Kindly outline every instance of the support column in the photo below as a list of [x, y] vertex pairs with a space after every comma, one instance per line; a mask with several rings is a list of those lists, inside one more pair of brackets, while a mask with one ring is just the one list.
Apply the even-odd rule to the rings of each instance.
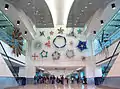
[[31, 61], [32, 54], [31, 47], [32, 41], [28, 41], [28, 43], [26, 53], [26, 69], [25, 70], [26, 74], [25, 72], [27, 80], [27, 84], [33, 84], [34, 83], [33, 80], [34, 82], [34, 77], [36, 70], [36, 69], [32, 60]]

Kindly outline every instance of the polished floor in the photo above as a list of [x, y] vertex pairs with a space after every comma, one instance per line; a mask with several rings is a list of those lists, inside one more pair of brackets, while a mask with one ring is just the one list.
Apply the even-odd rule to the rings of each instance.
[[8, 89], [116, 89], [114, 88], [101, 87], [97, 87], [93, 85], [79, 85], [75, 84], [65, 85], [47, 85], [49, 84], [45, 85], [47, 84], [44, 84], [40, 85], [29, 85], [17, 87], [11, 88], [5, 88]]

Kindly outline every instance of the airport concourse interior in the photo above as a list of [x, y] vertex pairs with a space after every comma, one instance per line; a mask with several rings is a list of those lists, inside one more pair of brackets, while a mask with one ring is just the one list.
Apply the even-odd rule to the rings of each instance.
[[0, 0], [0, 89], [120, 89], [120, 27], [120, 0]]

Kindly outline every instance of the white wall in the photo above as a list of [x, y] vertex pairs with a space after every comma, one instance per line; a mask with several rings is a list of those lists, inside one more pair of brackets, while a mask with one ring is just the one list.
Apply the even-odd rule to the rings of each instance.
[[[86, 41], [86, 37], [83, 35], [77, 34], [77, 32], [78, 28], [75, 29], [75, 33], [77, 37], [77, 38], [66, 36], [66, 34], [68, 34], [71, 30], [71, 28], [64, 28], [65, 32], [64, 30], [64, 34], [61, 35], [65, 37], [66, 37], [67, 41], [67, 45], [63, 48], [59, 49], [55, 47], [53, 43], [53, 39], [58, 35], [59, 35], [57, 30], [59, 27], [57, 28], [38, 28], [37, 31], [37, 35], [35, 36], [35, 40], [32, 41], [32, 56], [35, 52], [39, 57], [38, 60], [34, 60], [31, 56], [31, 60], [34, 62], [35, 66], [49, 66], [47, 65], [52, 66], [84, 66], [84, 62], [81, 60], [81, 56], [89, 56], [89, 48], [82, 52], [81, 53], [77, 47], [76, 47], [79, 41], [79, 40]], [[52, 58], [52, 56], [51, 56], [54, 51], [57, 51], [61, 53], [61, 56], [59, 60], [54, 61]], [[66, 51], [69, 49], [74, 50], [75, 54], [75, 56], [74, 57], [70, 59], [66, 57]], [[42, 48], [37, 50], [35, 50], [33, 46], [35, 45], [33, 44], [37, 41], [43, 42], [42, 43]], [[41, 58], [40, 53], [43, 49], [47, 51], [48, 51], [48, 57], [46, 58], [41, 59], [43, 58]], [[47, 36], [50, 36], [51, 37], [51, 40], [50, 39], [51, 44], [51, 48], [46, 47], [45, 44], [47, 41]], [[44, 36], [40, 37], [39, 31], [45, 31], [45, 38]], [[53, 34], [55, 35], [51, 36], [50, 35], [49, 32], [52, 31], [55, 33]], [[73, 41], [73, 46], [70, 46], [69, 43], [71, 41]], [[81, 30], [83, 30], [82, 27]], [[59, 44], [61, 44], [60, 42]]]
[[13, 76], [6, 63], [3, 58], [1, 54], [0, 55], [0, 77], [13, 77]]

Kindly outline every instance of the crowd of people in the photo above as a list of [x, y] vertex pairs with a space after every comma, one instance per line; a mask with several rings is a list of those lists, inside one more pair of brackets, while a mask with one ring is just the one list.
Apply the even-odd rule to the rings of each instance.
[[34, 83], [37, 84], [67, 84], [72, 83], [72, 84], [76, 83], [79, 84], [80, 83], [87, 84], [87, 80], [85, 76], [82, 77], [84, 78], [80, 78], [79, 75], [76, 79], [74, 76], [69, 77], [71, 78], [65, 77], [62, 75], [59, 76], [61, 77], [55, 77], [54, 75], [48, 76], [50, 77], [46, 76], [42, 76], [37, 74], [34, 76]]

